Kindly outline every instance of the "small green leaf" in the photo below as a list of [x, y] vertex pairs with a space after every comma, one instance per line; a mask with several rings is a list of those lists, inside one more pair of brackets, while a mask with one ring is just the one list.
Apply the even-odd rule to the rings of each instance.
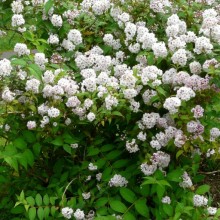
[[110, 207], [115, 211], [122, 213], [126, 213], [124, 212], [128, 209], [127, 208], [121, 201], [117, 200], [112, 200], [110, 203]]
[[45, 196], [44, 194], [43, 201], [43, 202], [46, 206], [49, 205], [50, 202], [48, 194], [46, 194]]
[[124, 199], [128, 202], [132, 203], [136, 200], [136, 196], [134, 192], [127, 188], [124, 188], [124, 187], [120, 189], [120, 193], [123, 199]]
[[147, 218], [149, 217], [149, 210], [147, 205], [146, 204], [146, 199], [139, 199], [139, 200], [135, 202], [135, 208], [138, 213], [143, 216]]
[[49, 216], [50, 212], [50, 208], [49, 207], [45, 207], [44, 210], [44, 218], [47, 220]]
[[39, 207], [37, 211], [37, 215], [39, 219], [39, 220], [43, 220], [44, 218], [44, 209], [41, 207]]
[[42, 196], [39, 194], [37, 194], [35, 199], [36, 203], [38, 206], [42, 206]]
[[15, 139], [13, 143], [13, 145], [17, 148], [21, 149], [25, 149], [27, 147], [27, 143], [23, 140], [25, 139], [22, 139], [20, 136], [19, 138]]
[[173, 207], [171, 205], [167, 204], [163, 204], [163, 206], [162, 206], [164, 211], [169, 217], [173, 216]]
[[130, 212], [126, 212], [123, 216], [123, 220], [136, 220], [135, 216]]
[[101, 197], [103, 198], [99, 198], [95, 203], [95, 207], [102, 207], [103, 206], [108, 202], [108, 198], [106, 197]]
[[201, 195], [206, 193], [209, 192], [210, 188], [210, 186], [205, 184], [206, 185], [202, 185], [198, 187], [195, 193]]
[[33, 197], [31, 196], [30, 196], [26, 198], [26, 200], [29, 205], [34, 206], [35, 205], [35, 201]]
[[36, 208], [35, 207], [31, 207], [28, 212], [29, 220], [35, 220], [36, 216]]

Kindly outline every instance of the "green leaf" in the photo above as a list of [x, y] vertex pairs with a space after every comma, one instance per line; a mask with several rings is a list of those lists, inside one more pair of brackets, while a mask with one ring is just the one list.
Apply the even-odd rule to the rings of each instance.
[[63, 148], [67, 153], [72, 154], [72, 149], [69, 145], [65, 144], [64, 143]]
[[115, 220], [117, 219], [113, 216], [109, 216], [111, 215], [107, 216], [100, 216], [95, 218], [94, 220]]
[[206, 193], [209, 192], [210, 188], [210, 186], [205, 184], [206, 185], [202, 185], [198, 187], [195, 193], [201, 195]]
[[173, 170], [166, 175], [168, 176], [166, 176], [169, 181], [177, 182], [181, 182], [182, 180], [181, 181], [181, 176], [182, 176], [184, 171], [180, 168], [176, 168], [178, 169]]
[[94, 147], [94, 146], [90, 147], [89, 146], [87, 156], [93, 156], [99, 154], [100, 150], [99, 149]]
[[63, 146], [63, 141], [62, 137], [58, 136], [56, 139], [51, 142], [53, 145], [58, 146]]
[[42, 205], [42, 196], [39, 194], [37, 194], [35, 198], [36, 203], [39, 207], [40, 206]]
[[44, 218], [44, 209], [41, 207], [39, 207], [37, 211], [37, 215], [39, 219], [39, 220], [43, 220]]
[[35, 220], [36, 216], [36, 208], [35, 207], [31, 207], [28, 212], [29, 220]]
[[176, 154], [176, 159], [177, 159], [185, 152], [183, 150], [179, 150]]
[[164, 211], [169, 217], [173, 216], [173, 207], [171, 205], [167, 204], [163, 204], [162, 206]]
[[123, 220], [136, 220], [135, 216], [130, 212], [126, 212], [123, 216]]
[[27, 147], [27, 143], [23, 140], [25, 139], [22, 139], [20, 136], [19, 138], [15, 139], [13, 143], [13, 145], [17, 148], [21, 149], [25, 149]]
[[124, 116], [121, 112], [117, 111], [114, 111], [110, 114], [112, 115], [119, 116], [124, 118]]
[[31, 196], [30, 196], [26, 198], [27, 203], [31, 205], [32, 206], [36, 205], [35, 204], [35, 201], [33, 197]]
[[95, 207], [102, 207], [103, 206], [108, 202], [108, 198], [106, 197], [101, 197], [103, 198], [99, 198], [95, 203]]
[[118, 160], [112, 164], [112, 167], [115, 168], [119, 168], [126, 167], [130, 161], [131, 160], [124, 159], [120, 159], [122, 160]]
[[33, 151], [36, 156], [40, 156], [39, 155], [41, 151], [41, 144], [39, 143], [35, 143], [33, 146]]
[[146, 199], [139, 199], [139, 200], [135, 202], [135, 208], [138, 213], [143, 216], [147, 218], [149, 217], [149, 210], [146, 204]]
[[11, 60], [11, 64], [22, 66], [26, 66], [26, 64], [27, 64], [25, 60], [21, 59], [14, 58]]
[[53, 0], [48, 0], [45, 5], [44, 8], [47, 15], [49, 11], [52, 7], [54, 3]]
[[22, 153], [23, 156], [27, 161], [30, 166], [33, 166], [34, 162], [34, 156], [31, 150], [30, 149], [26, 149], [28, 150], [25, 150], [23, 154]]
[[156, 187], [158, 199], [161, 200], [165, 192], [165, 187], [161, 185], [157, 185]]
[[118, 158], [122, 153], [122, 151], [120, 150], [115, 150], [111, 152], [106, 155], [106, 157], [108, 160], [112, 160]]
[[121, 188], [120, 189], [120, 193], [123, 199], [125, 199], [127, 202], [134, 203], [135, 199], [136, 201], [136, 196], [134, 192], [127, 188], [123, 188], [125, 187]]
[[112, 200], [110, 203], [110, 207], [115, 211], [122, 213], [124, 213], [127, 209], [127, 208], [121, 201], [117, 200]]
[[50, 212], [50, 208], [49, 207], [45, 207], [44, 210], [44, 218], [47, 220], [49, 216]]
[[36, 140], [36, 138], [33, 132], [31, 131], [26, 130], [22, 132], [23, 135], [25, 139], [28, 143], [34, 143]]
[[52, 206], [51, 209], [51, 215], [54, 216], [55, 216], [57, 209], [55, 206]]
[[46, 206], [49, 205], [50, 202], [48, 194], [46, 194], [45, 196], [44, 194], [43, 201], [43, 202]]

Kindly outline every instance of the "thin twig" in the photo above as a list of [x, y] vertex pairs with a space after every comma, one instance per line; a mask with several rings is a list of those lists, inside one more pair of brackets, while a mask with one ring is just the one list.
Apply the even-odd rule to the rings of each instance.
[[205, 174], [211, 174], [220, 173], [220, 170], [215, 170], [217, 171], [205, 172], [201, 171], [198, 173]]
[[75, 178], [71, 180], [66, 187], [62, 195], [62, 201], [61, 199], [63, 205], [63, 200], [66, 192], [68, 188], [76, 178]]

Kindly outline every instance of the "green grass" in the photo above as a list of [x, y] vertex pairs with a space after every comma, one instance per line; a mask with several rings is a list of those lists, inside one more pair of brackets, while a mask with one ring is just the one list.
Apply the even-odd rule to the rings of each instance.
[[21, 36], [17, 33], [10, 31], [9, 31], [7, 35], [1, 38], [0, 39], [0, 53], [11, 50], [13, 50], [14, 47], [17, 42], [23, 42], [23, 40]]

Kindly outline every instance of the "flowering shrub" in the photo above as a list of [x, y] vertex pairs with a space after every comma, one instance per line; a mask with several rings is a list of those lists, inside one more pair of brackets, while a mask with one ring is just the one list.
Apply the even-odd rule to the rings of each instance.
[[0, 33], [3, 37], [10, 29], [21, 35], [24, 42], [17, 42], [14, 48], [15, 56], [0, 61], [1, 126], [0, 177], [1, 190], [0, 209], [4, 211], [3, 219], [78, 219], [92, 219], [101, 220], [122, 219], [126, 220], [145, 219], [195, 219], [219, 219], [220, 210], [212, 206], [212, 199], [209, 193], [209, 186], [201, 183], [204, 178], [198, 171], [205, 160], [219, 159], [219, 145], [220, 127], [218, 115], [220, 98], [218, 93], [220, 84], [219, 73], [220, 6], [215, 0], [179, 1], [158, 0], [140, 1], [89, 0], [77, 1], [39, 0], [25, 1], [21, 0], [7, 1], [1, 0], [0, 9], [1, 16]]

